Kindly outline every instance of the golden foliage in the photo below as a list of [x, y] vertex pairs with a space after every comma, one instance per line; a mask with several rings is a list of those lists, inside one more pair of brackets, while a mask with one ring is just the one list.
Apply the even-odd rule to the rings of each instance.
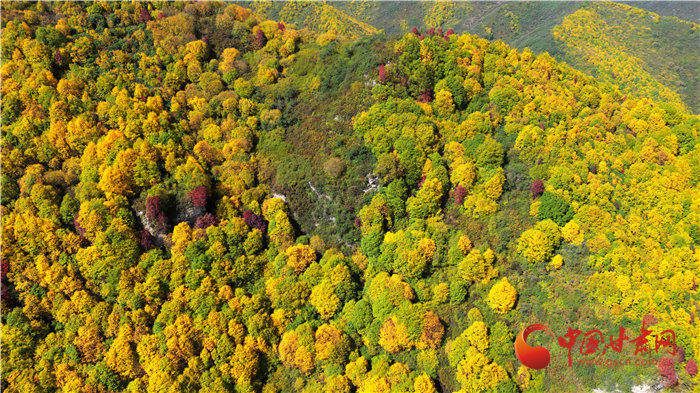
[[497, 283], [490, 289], [487, 301], [490, 307], [499, 313], [504, 313], [511, 309], [514, 305], [517, 297], [517, 291], [510, 283], [507, 278], [504, 278]]

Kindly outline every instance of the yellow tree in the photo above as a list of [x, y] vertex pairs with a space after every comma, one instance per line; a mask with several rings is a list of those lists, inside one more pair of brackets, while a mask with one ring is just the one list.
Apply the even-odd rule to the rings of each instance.
[[413, 346], [413, 344], [410, 339], [406, 326], [398, 322], [396, 316], [392, 316], [385, 321], [380, 331], [380, 337], [378, 343], [387, 351], [391, 353], [396, 353], [402, 350], [407, 349]]
[[330, 359], [337, 361], [342, 359], [348, 354], [350, 341], [344, 335], [342, 331], [333, 326], [325, 324], [318, 328], [315, 334], [315, 342], [314, 347], [316, 354], [316, 360], [319, 361]]
[[178, 317], [172, 325], [167, 326], [164, 331], [166, 339], [167, 357], [175, 366], [181, 369], [185, 367], [190, 358], [196, 355], [199, 335], [193, 324], [191, 317], [185, 314]]
[[424, 349], [431, 348], [436, 349], [440, 346], [445, 329], [437, 315], [433, 311], [429, 311], [425, 314], [421, 334], [416, 345], [420, 349]]
[[579, 225], [575, 221], [571, 220], [562, 228], [562, 236], [565, 241], [571, 243], [575, 245], [579, 245], [583, 242], [584, 236]]
[[92, 318], [88, 318], [85, 325], [81, 326], [78, 330], [78, 334], [74, 342], [74, 344], [80, 352], [82, 356], [82, 360], [87, 363], [95, 363], [101, 358], [105, 350], [105, 346], [97, 324], [96, 324]]
[[321, 283], [313, 288], [309, 300], [311, 304], [315, 307], [322, 318], [326, 320], [332, 318], [336, 311], [340, 302], [340, 301], [333, 291], [333, 287], [329, 281], [325, 280]]
[[517, 291], [510, 283], [507, 278], [504, 278], [496, 283], [491, 289], [488, 296], [487, 301], [490, 307], [499, 313], [504, 313], [511, 309], [514, 305], [517, 297]]
[[467, 351], [465, 358], [458, 364], [456, 375], [457, 381], [461, 383], [462, 388], [467, 391], [474, 392], [488, 391], [495, 388], [504, 380], [508, 378], [508, 374], [502, 367], [495, 363], [490, 363], [487, 357], [471, 346]]
[[484, 353], [489, 346], [489, 342], [488, 331], [486, 324], [482, 321], [475, 321], [466, 331], [466, 336], [470, 344], [474, 347], [480, 352]]
[[415, 392], [428, 393], [437, 393], [433, 380], [427, 374], [423, 373], [414, 379], [414, 388]]
[[315, 250], [309, 246], [300, 244], [293, 246], [289, 247], [285, 252], [287, 259], [287, 266], [293, 269], [295, 273], [299, 274], [303, 272], [311, 263], [315, 261], [316, 257]]
[[129, 325], [121, 325], [118, 336], [112, 343], [109, 350], [105, 356], [105, 360], [108, 367], [115, 371], [123, 377], [129, 379], [135, 378], [140, 369], [138, 356], [132, 344], [133, 340], [133, 328]]
[[228, 362], [223, 364], [220, 368], [222, 373], [231, 376], [234, 381], [238, 384], [242, 384], [251, 383], [259, 368], [259, 354], [256, 342], [253, 337], [247, 336], [243, 344], [238, 344], [235, 349], [233, 355]]
[[297, 368], [306, 375], [309, 375], [313, 370], [315, 366], [315, 355], [313, 347], [313, 337], [311, 337], [310, 349], [303, 345], [302, 344], [302, 337], [295, 331], [289, 331], [283, 335], [278, 348], [280, 359], [285, 366]]
[[119, 152], [113, 165], [105, 167], [100, 179], [99, 186], [104, 192], [109, 192], [129, 196], [133, 195], [135, 189], [134, 172], [134, 166], [138, 157], [138, 152], [133, 149], [128, 149]]
[[520, 253], [530, 262], [545, 262], [551, 257], [553, 250], [550, 249], [546, 234], [536, 229], [530, 229], [524, 232], [523, 232], [518, 241], [517, 250]]

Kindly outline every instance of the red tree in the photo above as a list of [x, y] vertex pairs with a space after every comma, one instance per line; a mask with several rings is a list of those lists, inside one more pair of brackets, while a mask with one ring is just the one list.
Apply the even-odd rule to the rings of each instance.
[[379, 79], [381, 83], [384, 83], [386, 80], [386, 75], [385, 66], [383, 63], [379, 68]]
[[59, 49], [56, 49], [54, 56], [54, 61], [57, 65], [61, 65], [63, 61], [63, 58], [61, 54]]
[[0, 297], [4, 303], [3, 306], [8, 307], [13, 307], [15, 304], [10, 288], [10, 284], [7, 280], [6, 276], [9, 270], [9, 261], [3, 259], [1, 262], [1, 277], [2, 281]]
[[664, 385], [668, 387], [668, 386], [672, 386], [676, 385], [678, 381], [676, 373], [674, 367], [674, 362], [671, 358], [664, 358], [660, 359], [657, 365], [660, 375], [665, 378]]
[[467, 192], [466, 188], [460, 185], [459, 184], [456, 188], [455, 193], [455, 205], [459, 205], [463, 204], [465, 196], [466, 196]]
[[9, 270], [9, 262], [5, 259], [4, 259], [0, 261], [0, 268], [1, 266], [0, 273], [0, 279], [5, 280], [6, 278], [6, 276]]
[[258, 50], [259, 49], [264, 47], [266, 43], [266, 38], [262, 30], [258, 29], [255, 36], [255, 46]]
[[201, 186], [196, 188], [191, 192], [191, 196], [192, 202], [195, 207], [205, 207], [207, 203], [207, 187]]
[[432, 101], [431, 91], [432, 90], [428, 88], [426, 91], [419, 96], [418, 101], [423, 103], [427, 103]]
[[534, 197], [538, 197], [543, 194], [544, 190], [543, 180], [536, 180], [531, 183], [530, 190], [532, 196]]
[[685, 362], [686, 360], [686, 352], [684, 347], [679, 345], [679, 346], [676, 347], [676, 360], [680, 363]]
[[166, 230], [167, 220], [166, 214], [162, 209], [162, 203], [161, 198], [157, 196], [147, 197], [146, 204], [146, 217], [151, 221], [151, 225], [154, 225], [157, 231], [162, 232]]
[[652, 326], [656, 324], [658, 322], [654, 315], [650, 314], [647, 314], [643, 317], [642, 322], [643, 326], [646, 327]]
[[147, 251], [153, 248], [154, 244], [154, 238], [147, 229], [143, 229], [139, 232], [139, 236], [140, 244], [143, 250]]
[[693, 359], [689, 359], [687, 363], [686, 362], [686, 367], [685, 367], [688, 374], [692, 376], [696, 375], [698, 371], [698, 367], [696, 363]]
[[265, 233], [267, 228], [267, 223], [263, 217], [254, 213], [250, 210], [246, 210], [244, 213], [244, 221], [250, 228], [254, 228], [258, 229], [263, 233]]
[[214, 215], [210, 213], [207, 213], [202, 216], [197, 218], [195, 225], [195, 228], [200, 228], [205, 229], [209, 227], [210, 226], [214, 226], [218, 224], [219, 222], [219, 218]]
[[140, 15], [140, 19], [141, 23], [145, 23], [151, 20], [150, 14], [146, 8], [141, 8]]
[[162, 210], [162, 206], [160, 197], [156, 196], [152, 196], [147, 198], [146, 203], [146, 216], [151, 220], [157, 219]]

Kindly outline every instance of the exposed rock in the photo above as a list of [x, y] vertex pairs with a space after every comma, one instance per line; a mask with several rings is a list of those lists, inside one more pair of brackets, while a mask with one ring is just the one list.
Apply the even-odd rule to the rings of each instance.
[[365, 193], [372, 191], [375, 191], [379, 189], [379, 178], [376, 174], [372, 173], [370, 173], [366, 175], [367, 181], [367, 187], [362, 191]]
[[137, 209], [135, 212], [141, 224], [148, 233], [152, 236], [154, 240], [154, 244], [159, 247], [164, 245], [165, 238], [166, 232], [158, 231], [157, 227], [157, 223], [153, 220], [149, 219], [146, 214], [145, 211]]
[[272, 193], [272, 197], [281, 199], [286, 202], [287, 198], [284, 194], [274, 193]]
[[332, 199], [329, 195], [325, 194], [321, 194], [312, 184], [310, 181], [308, 183], [312, 191], [318, 199], [324, 198], [330, 201]]
[[178, 215], [175, 218], [175, 223], [186, 222], [193, 227], [198, 217], [202, 216], [206, 211], [206, 207], [202, 206], [196, 206], [189, 202], [179, 202], [176, 210]]

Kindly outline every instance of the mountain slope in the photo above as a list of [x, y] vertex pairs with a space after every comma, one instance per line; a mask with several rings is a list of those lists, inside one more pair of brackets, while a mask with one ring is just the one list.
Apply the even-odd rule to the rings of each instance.
[[[694, 61], [700, 52], [698, 41], [698, 26], [672, 16], [659, 16], [636, 7], [640, 7], [693, 20], [699, 18], [697, 4], [660, 2], [656, 3], [636, 2], [630, 5], [605, 2], [584, 3], [580, 2], [471, 2], [370, 2], [355, 1], [328, 3], [291, 3], [302, 4], [293, 7], [287, 3], [256, 2], [251, 4], [260, 12], [271, 18], [284, 16], [315, 32], [333, 30], [344, 31], [351, 37], [371, 33], [371, 26], [385, 31], [388, 35], [403, 34], [415, 27], [422, 31], [432, 28], [452, 29], [457, 32], [468, 32], [492, 39], [499, 39], [514, 47], [522, 49], [528, 47], [537, 53], [548, 52], [558, 60], [567, 62], [606, 81], [618, 84], [625, 93], [640, 96], [649, 96], [676, 103], [683, 102], [696, 113], [700, 110], [700, 72]], [[332, 16], [321, 16], [321, 10], [336, 9]]]
[[619, 3], [625, 4], [665, 16], [672, 16], [693, 23], [700, 23], [700, 3], [693, 1], [635, 1], [627, 2], [623, 1]]
[[[667, 392], [694, 390], [699, 382], [695, 363], [700, 355], [698, 312], [700, 269], [700, 118], [678, 104], [633, 96], [551, 57], [473, 35], [434, 31], [389, 38], [379, 34], [352, 40], [338, 35], [301, 30], [234, 4], [194, 2], [2, 2], [1, 262], [2, 386], [9, 393], [70, 391], [84, 393], [139, 392], [577, 392], [628, 387], [643, 382], [664, 384]], [[542, 334], [530, 341], [551, 351], [551, 364], [544, 370], [527, 369], [512, 352], [515, 335], [534, 323], [545, 323], [563, 340], [568, 330], [599, 331], [606, 342], [623, 327], [631, 340], [650, 328], [650, 345], [636, 348], [661, 363], [610, 368], [577, 363], [636, 359], [635, 343], [626, 341], [622, 351], [582, 353], [582, 335], [568, 353], [557, 338]], [[652, 338], [671, 328], [679, 350], [672, 356]]]
[[700, 108], [700, 77], [697, 61], [697, 49], [700, 42], [700, 26], [671, 17], [661, 16], [625, 5], [612, 3], [599, 3], [584, 8], [566, 17], [561, 25], [556, 27], [552, 32], [556, 40], [566, 46], [566, 54], [562, 57], [575, 67], [590, 72], [600, 79], [619, 85], [625, 93], [639, 97], [648, 97], [676, 103], [686, 102], [696, 113]]
[[294, 24], [299, 28], [304, 28], [317, 33], [331, 32], [352, 39], [356, 39], [362, 36], [378, 33], [375, 27], [358, 20], [353, 16], [342, 12], [331, 4], [323, 2], [284, 2], [254, 1], [252, 2], [239, 2], [244, 6], [249, 7], [259, 14], [269, 19], [278, 20]]

